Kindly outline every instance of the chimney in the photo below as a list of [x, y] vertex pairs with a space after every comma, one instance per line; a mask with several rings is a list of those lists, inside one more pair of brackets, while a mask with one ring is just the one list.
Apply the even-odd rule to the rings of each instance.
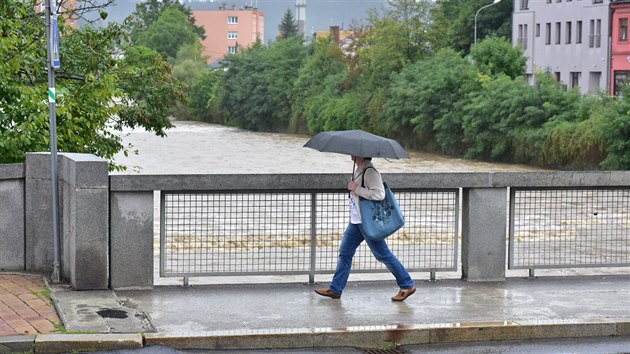
[[297, 19], [298, 31], [301, 35], [305, 35], [306, 23], [306, 0], [296, 0]]
[[338, 26], [330, 26], [330, 34], [333, 41], [338, 44], [340, 43], [340, 27]]

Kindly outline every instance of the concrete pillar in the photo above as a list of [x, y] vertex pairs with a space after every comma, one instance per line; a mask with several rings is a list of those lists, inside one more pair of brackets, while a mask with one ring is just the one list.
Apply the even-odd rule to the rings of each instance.
[[0, 166], [0, 271], [24, 271], [25, 267], [25, 249], [24, 245], [25, 235], [25, 226], [24, 217], [25, 213], [24, 198], [24, 164], [6, 164]]
[[62, 262], [64, 279], [69, 280], [73, 288], [80, 290], [108, 289], [109, 283], [109, 194], [108, 162], [102, 158], [86, 154], [61, 154], [60, 159], [59, 174], [60, 178], [62, 209]]
[[462, 275], [464, 279], [471, 281], [505, 281], [506, 257], [506, 238], [507, 188], [465, 188], [463, 192], [462, 223]]
[[[108, 198], [108, 162], [94, 155], [65, 153], [58, 156], [59, 204], [62, 279], [69, 282], [77, 290], [104, 289], [108, 287], [109, 279], [108, 257], [109, 253]], [[41, 272], [47, 274], [51, 274], [54, 257], [53, 248], [50, 157], [50, 153], [28, 153], [26, 157], [25, 204], [25, 231], [26, 267], [27, 271]]]
[[53, 247], [52, 217], [51, 204], [51, 179], [50, 160], [51, 158], [49, 153], [27, 153], [25, 163], [25, 250], [26, 270], [30, 272], [39, 272], [47, 274], [51, 274], [54, 260]]
[[111, 220], [111, 289], [136, 288], [153, 288], [153, 238], [154, 234], [153, 191], [145, 191], [143, 192], [112, 192], [110, 196], [111, 202], [110, 208]]

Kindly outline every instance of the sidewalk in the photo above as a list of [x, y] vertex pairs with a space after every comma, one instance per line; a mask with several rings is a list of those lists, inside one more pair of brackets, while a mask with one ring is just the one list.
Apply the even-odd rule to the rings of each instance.
[[[554, 277], [529, 279], [511, 278], [504, 282], [473, 283], [460, 280], [417, 281], [417, 292], [404, 303], [395, 303], [389, 299], [398, 291], [394, 282], [351, 282], [339, 301], [321, 297], [312, 291], [320, 285], [296, 284], [215, 285], [184, 287], [161, 287], [150, 290], [102, 291], [73, 291], [62, 285], [51, 285], [55, 306], [68, 332], [88, 332], [84, 334], [38, 334], [34, 341], [36, 352], [64, 352], [79, 348], [104, 349], [136, 348], [144, 346], [161, 345], [183, 349], [300, 348], [330, 346], [373, 348], [411, 344], [489, 340], [613, 336], [630, 335], [630, 275], [609, 276]], [[0, 279], [0, 289], [15, 276], [5, 276]], [[0, 337], [1, 353], [3, 337]]]
[[[34, 341], [35, 335], [54, 332], [61, 321], [50, 299], [47, 286], [41, 276], [24, 274], [0, 274], [0, 352], [30, 347]], [[20, 344], [9, 348], [5, 342], [15, 342]]]

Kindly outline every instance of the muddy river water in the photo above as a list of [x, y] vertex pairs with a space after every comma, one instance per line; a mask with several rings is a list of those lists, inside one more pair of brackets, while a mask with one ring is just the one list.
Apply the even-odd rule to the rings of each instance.
[[[175, 127], [167, 131], [168, 136], [163, 138], [142, 130], [126, 131], [122, 139], [125, 144], [131, 143], [138, 152], [127, 157], [122, 154], [116, 155], [116, 162], [128, 167], [127, 171], [116, 173], [131, 174], [137, 173], [148, 174], [213, 174], [290, 173], [351, 173], [353, 164], [348, 156], [339, 154], [319, 152], [302, 146], [310, 139], [308, 135], [251, 132], [235, 128], [198, 122], [175, 121]], [[541, 170], [541, 168], [523, 165], [480, 162], [421, 152], [409, 151], [410, 159], [394, 160], [375, 159], [374, 164], [383, 172], [389, 173], [438, 172], [525, 171]]]

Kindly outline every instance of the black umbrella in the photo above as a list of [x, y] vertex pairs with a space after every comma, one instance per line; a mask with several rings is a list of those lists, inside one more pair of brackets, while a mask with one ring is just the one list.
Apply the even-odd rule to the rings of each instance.
[[399, 143], [394, 140], [360, 130], [347, 130], [345, 131], [333, 131], [321, 132], [312, 137], [304, 146], [323, 152], [330, 152], [356, 156], [364, 157], [397, 158], [395, 159], [406, 158], [410, 158]]

